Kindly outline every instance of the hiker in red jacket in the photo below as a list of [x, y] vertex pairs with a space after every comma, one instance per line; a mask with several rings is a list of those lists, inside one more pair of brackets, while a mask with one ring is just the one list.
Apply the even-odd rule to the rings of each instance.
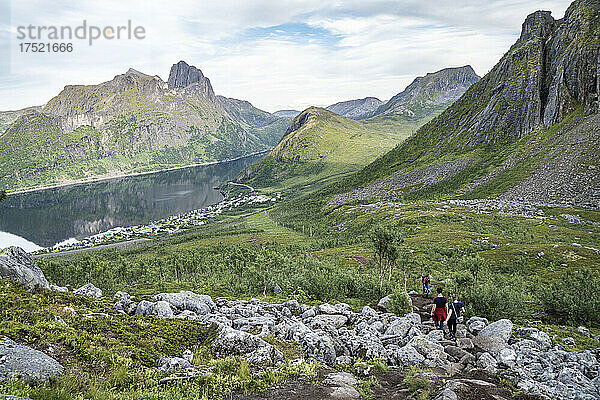
[[434, 298], [434, 302], [431, 314], [436, 328], [444, 330], [444, 322], [446, 321], [448, 313], [448, 303], [446, 298], [442, 294], [442, 288], [437, 288], [438, 295]]

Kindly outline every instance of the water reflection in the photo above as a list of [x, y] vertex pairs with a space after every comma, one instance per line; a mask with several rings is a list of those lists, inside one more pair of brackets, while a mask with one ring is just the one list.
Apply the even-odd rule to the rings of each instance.
[[[152, 220], [207, 206], [219, 202], [223, 197], [213, 187], [232, 178], [261, 156], [254, 156], [243, 159], [215, 165], [196, 167], [139, 176], [115, 179], [99, 182], [52, 189], [10, 196], [0, 204], [0, 231], [7, 232], [44, 247], [50, 246], [73, 237], [79, 239], [118, 226], [128, 226], [146, 223]], [[0, 248], [6, 246], [11, 237], [5, 236], [0, 243]]]

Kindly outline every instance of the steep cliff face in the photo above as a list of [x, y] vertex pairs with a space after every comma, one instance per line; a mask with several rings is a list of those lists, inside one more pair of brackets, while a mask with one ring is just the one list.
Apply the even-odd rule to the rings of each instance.
[[470, 86], [479, 81], [479, 78], [471, 66], [467, 66], [455, 68], [447, 68], [433, 73], [429, 73], [423, 77], [418, 77], [403, 91], [394, 96], [387, 102], [379, 107], [368, 116], [392, 114], [400, 114], [410, 116], [421, 114], [430, 108], [439, 107], [446, 107], [460, 97]]
[[384, 103], [376, 97], [365, 97], [367, 98], [339, 102], [326, 107], [326, 109], [340, 115], [348, 118], [357, 120], [362, 119], [374, 112], [377, 108]]
[[194, 66], [190, 66], [183, 60], [172, 66], [170, 72], [168, 80], [168, 85], [169, 89], [186, 88], [193, 85], [197, 87], [199, 93], [213, 100], [214, 100], [215, 95], [209, 79], [203, 75], [202, 71]]
[[598, 111], [598, 67], [600, 6], [598, 0], [578, 0], [570, 6], [563, 19], [554, 20], [548, 11], [538, 11], [528, 16], [523, 24], [520, 37], [499, 62], [481, 81], [473, 85], [465, 95], [427, 128], [430, 138], [454, 146], [472, 145], [485, 142], [514, 141], [541, 127], [555, 124], [575, 109], [578, 104], [583, 106], [585, 115]]

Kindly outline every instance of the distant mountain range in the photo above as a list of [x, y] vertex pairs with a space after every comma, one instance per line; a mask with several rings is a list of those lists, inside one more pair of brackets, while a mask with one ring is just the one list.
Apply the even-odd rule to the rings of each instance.
[[367, 98], [345, 101], [339, 102], [329, 106], [326, 109], [335, 113], [351, 119], [357, 120], [362, 119], [371, 114], [384, 102], [375, 97], [365, 97]]
[[182, 61], [172, 66], [167, 82], [132, 69], [110, 81], [95, 85], [70, 85], [42, 107], [34, 107], [14, 112], [0, 113], [1, 134], [0, 149], [0, 189], [17, 189], [65, 183], [101, 177], [148, 171], [230, 159], [268, 150], [281, 139], [291, 119], [279, 117], [256, 108], [245, 101], [216, 96], [209, 80], [200, 70]]
[[286, 118], [293, 118], [297, 116], [300, 112], [301, 111], [295, 110], [280, 110], [275, 112], [274, 111], [273, 115]]

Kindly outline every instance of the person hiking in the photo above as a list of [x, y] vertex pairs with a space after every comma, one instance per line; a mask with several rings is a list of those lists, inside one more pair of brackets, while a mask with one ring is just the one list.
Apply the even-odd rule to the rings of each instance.
[[422, 284], [423, 296], [426, 296], [430, 294], [430, 284], [431, 278], [429, 274], [427, 273], [422, 276]]
[[456, 339], [457, 324], [462, 312], [464, 312], [464, 307], [462, 303], [458, 300], [458, 296], [454, 293], [452, 296], [452, 302], [448, 306], [448, 316], [446, 322], [448, 327], [449, 333], [451, 339]]
[[437, 295], [434, 299], [431, 315], [435, 325], [435, 327], [440, 329], [444, 332], [444, 322], [446, 321], [448, 312], [448, 303], [446, 297], [443, 296], [442, 292], [442, 288], [437, 288]]

